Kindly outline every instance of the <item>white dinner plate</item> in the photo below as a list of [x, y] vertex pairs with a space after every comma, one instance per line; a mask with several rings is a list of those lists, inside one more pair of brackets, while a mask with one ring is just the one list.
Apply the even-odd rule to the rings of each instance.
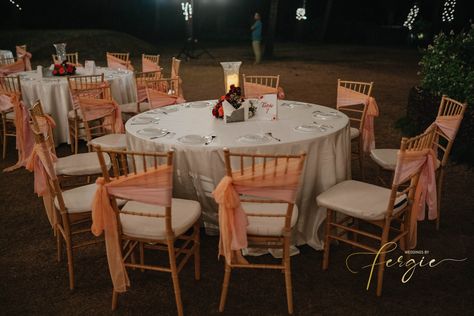
[[322, 131], [322, 128], [314, 124], [303, 124], [305, 125], [300, 125], [294, 128], [295, 131], [302, 132], [318, 132]]
[[290, 108], [291, 109], [307, 109], [312, 107], [312, 105], [307, 103], [299, 102], [284, 102], [286, 103], [282, 103], [281, 106]]
[[197, 102], [192, 102], [188, 104], [189, 107], [194, 108], [202, 108], [209, 107], [211, 103], [203, 101], [199, 101]]
[[143, 128], [145, 129], [138, 130], [137, 133], [141, 135], [148, 136], [153, 136], [160, 137], [164, 136], [168, 134], [168, 130], [167, 129], [155, 128]]
[[170, 113], [175, 112], [179, 110], [178, 106], [172, 105], [173, 106], [169, 106], [157, 108], [149, 111], [149, 113], [155, 114], [159, 114]]
[[137, 116], [133, 118], [132, 119], [132, 123], [139, 124], [150, 124], [152, 123], [157, 124], [161, 118], [157, 117], [141, 116]]
[[207, 138], [203, 136], [194, 134], [190, 134], [192, 135], [186, 135], [179, 138], [178, 137], [178, 141], [184, 144], [204, 144], [207, 140]]
[[240, 136], [237, 140], [242, 143], [251, 144], [261, 144], [268, 143], [270, 140], [270, 138], [264, 135], [254, 134], [245, 134], [247, 135]]
[[313, 113], [313, 117], [316, 118], [326, 120], [336, 119], [341, 117], [341, 115], [334, 111], [330, 112], [314, 111]]

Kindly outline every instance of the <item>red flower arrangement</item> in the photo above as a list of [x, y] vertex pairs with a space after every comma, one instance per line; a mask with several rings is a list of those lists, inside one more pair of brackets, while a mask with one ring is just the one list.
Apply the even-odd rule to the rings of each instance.
[[55, 64], [52, 73], [54, 76], [58, 76], [73, 75], [76, 73], [76, 68], [73, 64], [66, 62], [68, 61], [64, 61], [60, 64]]
[[212, 111], [212, 115], [217, 118], [223, 118], [224, 116], [224, 112], [222, 103], [225, 101], [229, 102], [232, 106], [236, 109], [240, 108], [244, 100], [241, 95], [241, 88], [239, 87], [235, 87], [235, 85], [231, 85], [230, 88], [229, 92], [227, 94], [220, 97], [217, 103], [213, 108]]

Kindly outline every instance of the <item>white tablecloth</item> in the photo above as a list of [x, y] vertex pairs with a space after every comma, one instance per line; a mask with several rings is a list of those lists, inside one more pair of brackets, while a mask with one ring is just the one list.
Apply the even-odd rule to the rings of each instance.
[[[129, 149], [137, 151], [164, 151], [175, 148], [175, 174], [174, 195], [178, 197], [199, 200], [203, 208], [203, 218], [206, 223], [217, 224], [217, 207], [210, 194], [225, 174], [225, 169], [222, 148], [226, 147], [236, 152], [284, 154], [297, 154], [303, 151], [308, 153], [303, 174], [301, 189], [297, 196], [299, 215], [296, 227], [297, 244], [306, 243], [316, 249], [323, 249], [322, 234], [319, 230], [326, 216], [325, 210], [317, 207], [315, 200], [316, 196], [337, 183], [350, 178], [351, 170], [349, 119], [339, 111], [340, 117], [323, 120], [313, 118], [313, 112], [317, 110], [327, 112], [335, 110], [317, 105], [311, 105], [293, 108], [286, 106], [280, 101], [279, 110], [279, 119], [275, 121], [259, 121], [251, 120], [244, 122], [225, 124], [222, 120], [213, 118], [211, 114], [211, 106], [203, 108], [194, 108], [194, 103], [163, 108], [167, 114], [160, 114], [160, 110], [153, 110], [137, 115], [126, 123], [127, 140]], [[239, 136], [255, 133], [261, 135], [271, 132], [274, 137], [281, 139], [280, 143], [273, 139], [264, 144], [245, 144], [238, 140]], [[218, 135], [210, 145], [192, 145], [180, 143], [177, 139], [188, 134], [195, 134], [203, 136]], [[302, 124], [311, 123], [316, 120], [323, 124], [332, 125], [326, 131], [298, 132], [294, 128]], [[151, 139], [149, 135], [143, 135], [140, 130], [153, 127], [167, 129], [173, 133], [161, 138]], [[140, 124], [144, 117], [159, 118], [158, 123]], [[292, 104], [292, 101], [285, 101], [284, 104]], [[173, 107], [179, 110], [172, 112]]]
[[[68, 83], [66, 77], [44, 77], [38, 80], [37, 71], [19, 72], [21, 83], [23, 100], [28, 107], [39, 99], [43, 106], [44, 110], [52, 116], [56, 122], [57, 126], [54, 131], [55, 140], [57, 144], [68, 142], [68, 127], [67, 114], [73, 108]], [[110, 83], [112, 96], [115, 101], [120, 104], [132, 102], [136, 101], [136, 92], [134, 76], [133, 72], [125, 70], [120, 71], [98, 67], [97, 74], [104, 73], [105, 80]], [[83, 74], [83, 69], [78, 68], [77, 75]]]
[[12, 52], [9, 50], [0, 50], [0, 64], [4, 63], [3, 60], [5, 59], [9, 59], [14, 57]]

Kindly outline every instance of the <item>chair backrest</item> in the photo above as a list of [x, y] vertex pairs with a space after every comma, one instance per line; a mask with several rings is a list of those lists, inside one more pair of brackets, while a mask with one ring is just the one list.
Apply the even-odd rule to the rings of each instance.
[[275, 76], [264, 76], [256, 75], [248, 76], [243, 73], [243, 84], [244, 96], [247, 98], [257, 98], [264, 94], [273, 93], [278, 93], [278, 90], [280, 77], [279, 75]]
[[110, 99], [111, 97], [110, 88], [105, 84], [104, 74], [98, 75], [69, 76], [67, 76], [69, 86], [73, 97], [84, 97], [95, 98]]
[[160, 54], [156, 55], [142, 54], [142, 59], [146, 59], [150, 61], [151, 61], [157, 65], [159, 65]]
[[[94, 149], [97, 153], [102, 170], [103, 176], [105, 183], [110, 183], [118, 179], [122, 179], [126, 178], [133, 179], [134, 177], [147, 178], [148, 188], [151, 183], [152, 189], [168, 189], [171, 198], [173, 172], [173, 151], [163, 152], [138, 152], [130, 151], [104, 150], [99, 146], [95, 146]], [[151, 213], [140, 212], [140, 210], [134, 210], [126, 211], [118, 209], [115, 198], [140, 201], [135, 194], [115, 196], [109, 193], [109, 197], [111, 197], [111, 204], [116, 213], [120, 232], [121, 234], [120, 213], [138, 216], [165, 218], [167, 234], [173, 234], [171, 223], [172, 223], [171, 206], [166, 206], [164, 214]], [[112, 179], [111, 177], [103, 155], [109, 155], [112, 162]], [[145, 185], [141, 183], [134, 182], [129, 184], [129, 188], [141, 189]], [[166, 174], [157, 174], [163, 167], [167, 167]], [[146, 194], [153, 195], [153, 191]], [[155, 178], [156, 177], [161, 177], [161, 179]]]
[[0, 76], [0, 94], [4, 93], [9, 94], [15, 94], [20, 97], [21, 97], [21, 88], [20, 77], [18, 76], [12, 76], [4, 77]]
[[[67, 62], [78, 66], [79, 62], [78, 52], [74, 52], [76, 53], [67, 53], [66, 56], [66, 60]], [[61, 62], [60, 61], [59, 62], [58, 57], [56, 54], [52, 54], [53, 63], [57, 64]]]
[[21, 72], [26, 70], [25, 61], [21, 58], [1, 58], [0, 61], [0, 76], [3, 76], [15, 73]]
[[181, 60], [178, 59], [174, 57], [172, 58], [171, 69], [171, 78], [175, 79], [173, 78], [179, 77], [180, 66]]
[[[416, 188], [421, 170], [421, 168], [411, 170], [413, 171], [400, 183], [398, 177], [395, 173], [393, 178], [390, 198], [387, 210], [387, 215], [391, 216], [396, 205], [396, 200], [405, 193], [408, 198], [408, 205], [411, 206], [414, 198]], [[402, 138], [399, 153], [399, 157], [407, 153], [421, 152], [428, 149], [432, 149], [432, 143], [435, 136], [435, 128], [430, 128], [422, 134], [409, 138]], [[397, 163], [396, 173], [400, 167], [398, 164], [407, 162], [398, 160]]]
[[[351, 126], [357, 128], [361, 131], [363, 127], [364, 122], [367, 111], [367, 103], [360, 103], [358, 104], [341, 106], [337, 103], [337, 109], [345, 114], [349, 117]], [[373, 86], [373, 82], [363, 82], [349, 81], [338, 79], [338, 99], [339, 97], [339, 87], [348, 89], [367, 96], [367, 98], [371, 96]]]
[[30, 115], [31, 119], [31, 123], [35, 131], [42, 132], [46, 138], [46, 142], [51, 149], [51, 151], [56, 155], [54, 138], [52, 128], [48, 122], [48, 118], [45, 114], [40, 100], [37, 100], [32, 106], [29, 110]]
[[160, 79], [161, 75], [161, 71], [151, 71], [147, 72], [136, 72], [135, 75], [135, 80], [137, 84], [137, 85], [144, 86], [145, 86], [147, 81], [151, 81], [155, 80]]
[[117, 58], [120, 59], [125, 62], [129, 62], [129, 53], [121, 53], [107, 52], [106, 55], [109, 55]]
[[6, 65], [13, 64], [19, 59], [12, 57], [0, 57], [0, 65]]
[[[441, 162], [441, 166], [443, 167], [447, 164], [450, 152], [454, 143], [455, 137], [450, 138], [440, 129], [436, 127], [436, 136], [433, 141], [433, 145], [438, 158]], [[437, 117], [452, 117], [459, 116], [461, 121], [463, 117], [467, 107], [467, 103], [462, 103], [443, 95], [439, 108]]]
[[[282, 187], [292, 188], [294, 198], [300, 184], [300, 176], [303, 170], [306, 154], [294, 155], [275, 155], [236, 153], [232, 152], [225, 148], [224, 151], [224, 158], [226, 169], [226, 175], [233, 178], [234, 184], [238, 184], [250, 188], [255, 187], [256, 190], [266, 187], [266, 191], [272, 191], [272, 185], [279, 185], [274, 187], [274, 192], [281, 192]], [[285, 230], [291, 229], [291, 218], [294, 205], [294, 201], [272, 198], [269, 193], [266, 197], [256, 194], [255, 195], [261, 198], [249, 198], [241, 199], [242, 201], [264, 203], [287, 203], [288, 205], [286, 214], [246, 214], [249, 216], [285, 217]], [[250, 197], [253, 194], [249, 193]]]
[[113, 100], [90, 98], [80, 98], [77, 100], [83, 116], [83, 123], [87, 141], [90, 141], [94, 138], [114, 133], [116, 129], [117, 106], [114, 104]]

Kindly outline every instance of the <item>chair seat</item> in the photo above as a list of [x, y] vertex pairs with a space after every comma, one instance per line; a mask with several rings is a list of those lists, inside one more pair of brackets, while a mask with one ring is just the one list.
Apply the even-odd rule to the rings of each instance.
[[351, 140], [356, 138], [359, 137], [360, 133], [359, 129], [351, 127], [350, 130], [350, 132]]
[[130, 103], [120, 104], [119, 106], [122, 113], [138, 113], [138, 109], [137, 102], [132, 102]]
[[[367, 220], [380, 220], [384, 218], [386, 213], [390, 197], [391, 190], [386, 188], [362, 182], [352, 180], [348, 180], [337, 184], [317, 197], [317, 202], [319, 206], [328, 208], [332, 210], [337, 211], [356, 218]], [[405, 193], [396, 199], [393, 214], [395, 214], [403, 209], [407, 204], [407, 198]]]
[[102, 136], [93, 139], [89, 141], [88, 145], [96, 146], [100, 146], [104, 149], [115, 149], [119, 150], [122, 149], [126, 149], [126, 135], [124, 134], [110, 134]]
[[[94, 183], [67, 190], [62, 192], [63, 199], [68, 213], [72, 214], [77, 213], [90, 212], [92, 207], [93, 200], [97, 187], [95, 183]], [[55, 207], [59, 210], [59, 204], [57, 196], [54, 201]], [[122, 200], [117, 200], [117, 203], [119, 206], [125, 204], [126, 201]]]
[[140, 112], [144, 112], [150, 110], [151, 110], [151, 106], [149, 102], [141, 102], [140, 105]]
[[[103, 173], [102, 172], [97, 153], [93, 152], [88, 153], [82, 153], [59, 158], [55, 165], [56, 175], [91, 175]], [[111, 166], [111, 161], [109, 155], [104, 155], [104, 159], [107, 167], [109, 170]]]
[[15, 113], [14, 111], [11, 111], [7, 112], [5, 116], [7, 120], [14, 120], [15, 118]]
[[[160, 240], [166, 239], [166, 226], [164, 217], [154, 217], [133, 215], [120, 213], [120, 219], [123, 233], [128, 236], [141, 239]], [[171, 210], [172, 221], [171, 225], [174, 232], [175, 236], [181, 235], [191, 228], [200, 217], [201, 213], [201, 207], [199, 202], [190, 200], [178, 199], [173, 198]], [[128, 201], [121, 210], [125, 211], [131, 211], [152, 214], [165, 214], [165, 207], [133, 201]]]
[[[285, 217], [266, 217], [248, 216], [249, 225], [247, 227], [247, 232], [249, 235], [268, 236], [282, 236], [285, 221]], [[262, 203], [242, 202], [241, 205], [246, 214], [280, 214], [285, 215], [287, 210], [288, 204], [286, 203]], [[295, 226], [298, 216], [298, 209], [296, 205], [294, 205], [291, 221], [291, 227]]]
[[[72, 110], [68, 112], [68, 119], [75, 119], [76, 115], [76, 112], [73, 110]], [[77, 110], [77, 115], [80, 120], [84, 120], [83, 119], [82, 113], [80, 109]]]
[[[397, 154], [399, 150], [400, 149], [372, 149], [370, 153], [370, 156], [374, 162], [378, 164], [381, 167], [386, 170], [394, 171], [396, 167], [397, 159]], [[438, 169], [441, 163], [438, 159], [437, 159], [435, 168]]]

